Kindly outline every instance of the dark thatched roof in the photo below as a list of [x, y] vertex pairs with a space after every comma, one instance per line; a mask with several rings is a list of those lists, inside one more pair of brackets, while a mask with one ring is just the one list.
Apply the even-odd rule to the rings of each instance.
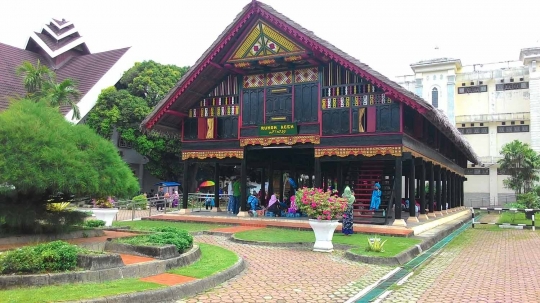
[[[328, 42], [316, 36], [313, 32], [309, 31], [264, 3], [254, 1], [244, 7], [231, 24], [227, 27], [184, 76], [179, 81], [146, 118], [141, 124], [141, 128], [145, 131], [155, 131], [165, 134], [173, 135], [178, 134], [178, 124], [177, 117], [164, 114], [167, 109], [184, 112], [200, 98], [201, 92], [207, 91], [217, 84], [220, 77], [224, 77], [228, 71], [224, 71], [216, 64], [234, 44], [240, 33], [248, 22], [254, 18], [263, 18], [278, 26], [293, 38], [299, 40], [309, 48], [319, 52], [377, 85], [383, 87], [387, 94], [406, 104], [422, 114], [455, 144], [466, 156], [468, 160], [476, 164], [480, 164], [480, 159], [473, 150], [469, 143], [443, 113], [421, 98], [355, 58], [347, 54]], [[193, 93], [193, 88], [198, 89], [199, 93]]]

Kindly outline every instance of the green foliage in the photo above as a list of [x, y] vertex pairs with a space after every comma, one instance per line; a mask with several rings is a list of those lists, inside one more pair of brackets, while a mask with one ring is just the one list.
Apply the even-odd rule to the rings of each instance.
[[139, 185], [131, 170], [122, 160], [111, 142], [100, 137], [85, 125], [74, 125], [68, 122], [55, 110], [42, 103], [36, 103], [26, 99], [12, 104], [7, 111], [0, 112], [0, 184], [7, 184], [11, 186], [0, 187], [0, 217], [4, 217], [7, 227], [24, 232], [35, 232], [39, 222], [52, 214], [45, 209], [48, 201], [60, 202], [69, 200], [72, 196], [105, 196], [112, 195], [120, 197], [129, 196], [139, 190]]
[[21, 273], [30, 273], [53, 272], [71, 270], [75, 269], [77, 264], [77, 258], [78, 248], [74, 245], [61, 241], [56, 241], [33, 246], [28, 246], [7, 252], [0, 255], [0, 273], [4, 274]]
[[503, 170], [511, 176], [503, 181], [504, 186], [515, 191], [516, 194], [526, 193], [532, 190], [534, 182], [539, 180], [537, 173], [538, 169], [540, 169], [540, 157], [528, 144], [515, 140], [504, 145], [501, 150], [501, 154], [503, 158], [498, 161], [501, 170]]
[[72, 119], [80, 119], [80, 112], [76, 103], [80, 94], [76, 87], [75, 81], [71, 79], [65, 79], [59, 83], [57, 82], [55, 72], [50, 70], [47, 66], [41, 64], [39, 60], [35, 66], [30, 61], [25, 61], [18, 67], [16, 71], [18, 75], [23, 76], [23, 82], [24, 86], [27, 91], [26, 98], [38, 102], [43, 102], [55, 108], [64, 105], [69, 105], [73, 111]]
[[522, 206], [526, 209], [536, 209], [540, 208], [540, 198], [536, 192], [532, 191], [529, 192], [524, 194], [519, 195], [517, 201], [518, 204]]
[[83, 224], [84, 227], [92, 228], [96, 228], [100, 227], [105, 226], [105, 221], [101, 220], [86, 220]]
[[368, 241], [368, 246], [366, 247], [366, 251], [371, 252], [384, 252], [384, 251], [383, 247], [387, 240], [382, 241], [382, 240], [383, 239], [375, 237], [377, 238], [369, 238]]
[[187, 231], [172, 227], [164, 227], [162, 228], [157, 228], [151, 229], [157, 233], [148, 235], [138, 236], [130, 238], [118, 239], [119, 242], [128, 244], [137, 245], [145, 245], [149, 246], [156, 245], [175, 245], [179, 252], [181, 253], [187, 249], [191, 248], [193, 244], [193, 238]]
[[133, 67], [126, 71], [116, 87], [111, 87], [103, 90], [98, 99], [96, 106], [90, 111], [86, 123], [102, 137], [110, 139], [115, 127], [124, 141], [132, 143], [135, 150], [149, 160], [145, 167], [151, 174], [160, 179], [173, 180], [179, 180], [182, 168], [179, 157], [181, 149], [181, 145], [179, 139], [168, 139], [154, 135], [144, 134], [139, 130], [139, 125], [152, 110], [155, 105], [160, 101], [187, 71], [188, 67], [179, 67], [172, 65], [163, 65], [150, 60], [140, 63], [136, 63]]
[[129, 206], [128, 204], [128, 209], [134, 209], [132, 208], [139, 209], [146, 209], [148, 204], [148, 202], [147, 197], [143, 194], [142, 194], [132, 198], [132, 204], [131, 202]]

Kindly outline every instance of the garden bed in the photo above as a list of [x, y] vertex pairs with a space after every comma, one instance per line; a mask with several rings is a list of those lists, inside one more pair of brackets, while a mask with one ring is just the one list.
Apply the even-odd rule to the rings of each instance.
[[104, 236], [105, 234], [103, 230], [99, 229], [83, 229], [66, 233], [58, 234], [52, 234], [30, 235], [12, 236], [8, 237], [0, 238], [0, 245], [13, 244], [22, 244], [31, 243], [48, 242], [58, 240], [64, 240], [80, 238], [87, 238]]
[[189, 251], [177, 257], [165, 260], [159, 260], [122, 266], [120, 267], [92, 270], [80, 270], [58, 273], [32, 274], [24, 275], [0, 275], [0, 289], [8, 289], [20, 287], [35, 286], [42, 286], [64, 284], [94, 282], [102, 283], [108, 281], [121, 279], [146, 277], [160, 274], [172, 269], [189, 265], [200, 259], [201, 255], [199, 247], [195, 245]]

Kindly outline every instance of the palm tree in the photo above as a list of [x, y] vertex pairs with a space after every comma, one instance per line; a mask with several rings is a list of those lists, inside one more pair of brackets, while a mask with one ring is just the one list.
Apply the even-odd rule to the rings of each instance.
[[27, 97], [30, 97], [37, 93], [41, 91], [44, 83], [51, 80], [54, 76], [54, 72], [50, 70], [47, 66], [41, 64], [39, 58], [35, 67], [30, 61], [25, 61], [18, 67], [16, 71], [18, 76], [23, 75], [23, 83], [25, 88], [27, 92]]
[[540, 156], [535, 151], [531, 149], [529, 145], [516, 140], [502, 146], [501, 155], [504, 157], [498, 161], [501, 169], [511, 176], [502, 182], [506, 187], [514, 190], [516, 194], [528, 193], [534, 187], [534, 182], [539, 180], [537, 173], [540, 168]]
[[73, 114], [72, 119], [80, 119], [80, 112], [76, 102], [80, 94], [76, 87], [75, 81], [71, 79], [66, 79], [59, 83], [55, 81], [46, 82], [43, 87], [40, 100], [48, 102], [50, 106], [57, 107], [65, 105], [69, 105], [73, 109]]
[[38, 60], [35, 66], [32, 63], [28, 61], [23, 62], [17, 69], [17, 74], [23, 76], [23, 83], [27, 92], [26, 97], [37, 102], [47, 102], [50, 106], [57, 107], [64, 105], [69, 105], [73, 111], [72, 119], [80, 119], [80, 112], [76, 102], [80, 94], [76, 87], [75, 81], [71, 79], [66, 79], [59, 83], [56, 80], [56, 74]]

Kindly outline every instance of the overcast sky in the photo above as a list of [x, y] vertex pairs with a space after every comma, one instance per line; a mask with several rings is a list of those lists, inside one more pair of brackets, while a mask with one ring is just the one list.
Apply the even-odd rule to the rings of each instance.
[[[356, 0], [265, 0], [264, 2], [329, 42], [389, 77], [412, 73], [409, 65], [416, 61], [446, 56], [461, 59], [464, 65], [514, 60], [518, 60], [520, 48], [534, 46], [540, 38], [539, 14], [540, 10], [540, 1], [536, 0], [464, 0], [444, 1], [378, 0], [374, 1]], [[73, 21], [92, 52], [96, 52], [131, 46], [131, 55], [136, 61], [154, 60], [158, 62], [183, 66], [192, 65], [250, 0], [144, 0], [2, 0], [0, 12], [0, 42], [23, 48], [31, 32], [38, 31], [53, 17]], [[439, 46], [439, 51], [434, 51], [435, 46]]]

